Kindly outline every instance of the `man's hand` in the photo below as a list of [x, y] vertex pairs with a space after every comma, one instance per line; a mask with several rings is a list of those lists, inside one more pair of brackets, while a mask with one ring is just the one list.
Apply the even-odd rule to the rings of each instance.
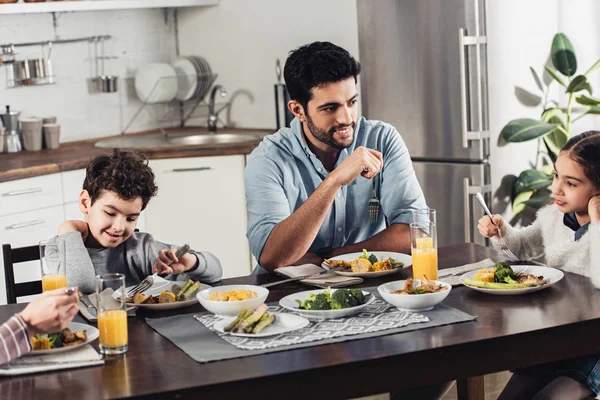
[[329, 177], [342, 186], [348, 185], [360, 175], [369, 179], [373, 178], [381, 169], [383, 165], [383, 161], [382, 154], [375, 150], [360, 146], [345, 160], [330, 173]]
[[77, 290], [70, 294], [67, 293], [65, 288], [58, 289], [44, 292], [34, 300], [19, 314], [23, 320], [27, 325], [30, 335], [42, 333], [49, 333], [61, 331], [68, 325], [79, 310], [76, 304], [78, 300]]
[[188, 271], [196, 267], [198, 260], [195, 254], [186, 254], [178, 259], [176, 256], [177, 248], [173, 248], [166, 250], [160, 250], [155, 263], [153, 267], [153, 271], [159, 274], [177, 274]]
[[58, 236], [68, 232], [80, 232], [82, 236], [83, 241], [86, 240], [89, 233], [89, 229], [88, 225], [85, 221], [75, 220], [68, 220], [63, 222], [59, 225]]
[[589, 200], [588, 205], [588, 213], [590, 217], [591, 222], [599, 222], [600, 220], [600, 194], [597, 194]]

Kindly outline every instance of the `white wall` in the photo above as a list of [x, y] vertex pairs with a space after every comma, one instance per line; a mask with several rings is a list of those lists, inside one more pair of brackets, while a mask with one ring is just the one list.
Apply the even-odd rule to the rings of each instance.
[[[140, 65], [150, 62], [169, 61], [175, 53], [174, 25], [171, 21], [165, 26], [163, 11], [143, 9], [94, 12], [57, 13], [57, 27], [54, 31], [51, 13], [0, 16], [0, 44], [48, 40], [56, 36], [63, 39], [96, 35], [113, 35], [112, 39], [105, 43], [107, 55], [119, 56], [118, 60], [108, 60], [105, 66], [106, 72], [119, 75], [119, 93], [89, 93], [87, 79], [93, 76], [92, 60], [93, 46], [87, 43], [57, 44], [53, 46], [52, 61], [57, 84], [6, 89], [6, 73], [0, 65], [0, 106], [10, 104], [13, 109], [22, 110], [24, 116], [42, 116], [56, 115], [61, 126], [61, 142], [110, 135], [120, 133], [140, 104], [133, 89], [133, 75]], [[152, 106], [147, 112], [143, 112], [129, 131], [141, 130], [156, 127], [158, 118], [164, 115], [164, 106]], [[41, 56], [41, 47], [18, 47], [18, 59]]]
[[[273, 84], [276, 83], [275, 62], [278, 57], [283, 65], [289, 51], [301, 45], [317, 40], [330, 41], [346, 49], [358, 58], [358, 35], [356, 5], [354, 0], [307, 0], [300, 3], [277, 0], [221, 0], [219, 7], [188, 9], [179, 12], [179, 38], [181, 55], [196, 54], [205, 57], [211, 65], [213, 72], [220, 74], [216, 82], [225, 86], [230, 95], [236, 93], [231, 110], [231, 125], [258, 128], [276, 128]], [[205, 124], [204, 119], [199, 119], [193, 122]]]

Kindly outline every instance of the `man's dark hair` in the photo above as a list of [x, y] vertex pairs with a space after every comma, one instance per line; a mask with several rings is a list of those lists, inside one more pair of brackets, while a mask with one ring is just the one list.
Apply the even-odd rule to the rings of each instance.
[[86, 169], [86, 177], [83, 184], [83, 189], [88, 191], [92, 204], [102, 195], [103, 191], [111, 191], [115, 193], [123, 200], [132, 200], [140, 197], [142, 200], [142, 211], [146, 207], [150, 199], [157, 194], [158, 189], [154, 181], [154, 174], [148, 164], [148, 160], [142, 155], [136, 153], [114, 149], [112, 156], [107, 154], [96, 157], [90, 161]]
[[329, 42], [313, 42], [291, 51], [286, 61], [284, 69], [284, 77], [290, 97], [298, 102], [303, 106], [305, 113], [307, 113], [307, 105], [312, 96], [312, 89], [330, 83], [339, 82], [352, 77], [356, 80], [360, 72], [360, 63], [352, 57], [348, 51]]

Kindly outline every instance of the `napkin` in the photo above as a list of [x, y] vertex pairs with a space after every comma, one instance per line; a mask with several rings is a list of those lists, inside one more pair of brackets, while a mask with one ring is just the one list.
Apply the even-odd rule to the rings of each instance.
[[[87, 296], [89, 302], [95, 307], [91, 310], [80, 300], [78, 301], [77, 305], [81, 314], [85, 318], [89, 321], [97, 321], [97, 302], [96, 293], [92, 293]], [[113, 290], [109, 288], [103, 291], [101, 295], [104, 300], [105, 304], [110, 304], [112, 308], [118, 308], [119, 303], [113, 296]], [[128, 315], [128, 317], [135, 316], [134, 311], [138, 308], [134, 306], [127, 306], [126, 310]]]
[[[449, 284], [455, 286], [460, 284], [460, 276], [465, 273], [470, 271], [475, 270], [492, 267], [496, 263], [488, 258], [481, 261], [456, 267], [440, 270], [438, 272], [438, 280]], [[448, 275], [450, 274], [457, 274], [455, 275]]]
[[29, 374], [56, 370], [69, 369], [93, 366], [101, 365], [105, 364], [102, 358], [90, 344], [86, 345], [76, 349], [55, 354], [33, 355], [20, 358], [12, 361], [8, 364], [0, 366], [0, 376], [9, 376]]
[[[322, 288], [333, 287], [341, 287], [355, 285], [363, 282], [363, 279], [359, 277], [351, 277], [338, 275], [334, 273], [326, 273], [315, 277], [300, 280], [301, 283]], [[281, 275], [291, 278], [295, 278], [312, 274], [323, 272], [323, 268], [314, 264], [302, 264], [304, 265], [283, 267], [275, 269], [275, 272]]]

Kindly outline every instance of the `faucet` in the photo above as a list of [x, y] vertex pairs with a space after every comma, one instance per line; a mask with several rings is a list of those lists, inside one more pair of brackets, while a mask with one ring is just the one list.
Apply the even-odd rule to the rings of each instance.
[[228, 93], [222, 85], [215, 85], [212, 90], [210, 94], [208, 108], [209, 113], [208, 120], [208, 128], [209, 132], [217, 132], [218, 112], [223, 110], [215, 111], [215, 98], [218, 91], [220, 93], [220, 97], [224, 98], [228, 96]]

